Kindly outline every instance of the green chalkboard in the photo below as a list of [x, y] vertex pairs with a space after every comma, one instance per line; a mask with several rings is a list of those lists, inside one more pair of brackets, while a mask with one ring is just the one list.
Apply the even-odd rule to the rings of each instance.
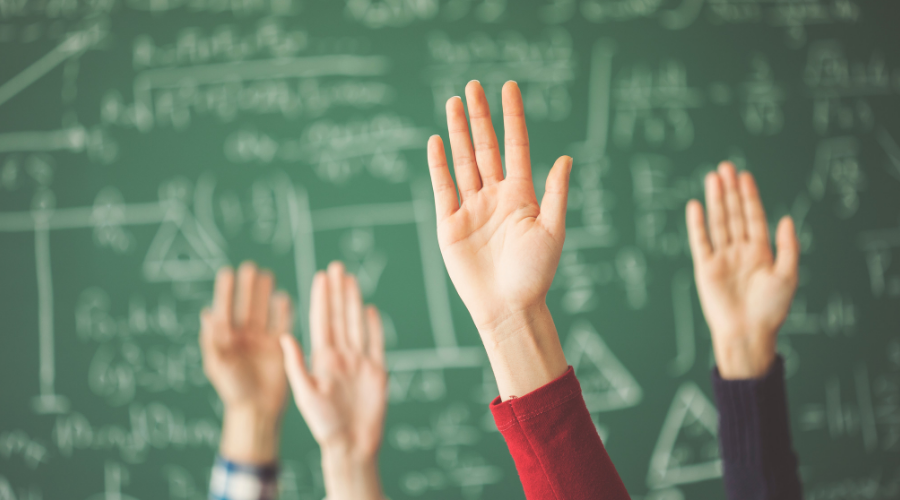
[[[778, 344], [787, 365], [793, 431], [808, 499], [886, 499], [900, 496], [900, 19], [897, 3], [884, 0], [0, 0], [0, 499], [203, 499], [218, 439], [221, 405], [202, 373], [197, 343], [198, 311], [209, 300], [216, 267], [250, 258], [270, 268], [301, 308], [296, 335], [306, 340], [305, 310], [312, 273], [338, 258], [359, 275], [366, 298], [386, 312], [391, 397], [381, 461], [386, 491], [392, 499], [523, 499], [514, 467], [486, 405], [497, 392], [476, 331], [446, 274], [437, 246], [424, 147], [430, 133], [446, 133], [443, 103], [472, 79], [480, 79], [496, 114], [502, 82], [516, 79], [523, 91], [539, 194], [549, 167], [563, 153], [575, 157], [566, 245], [549, 300], [570, 363], [576, 368], [598, 429], [634, 499], [724, 499], [716, 442], [716, 412], [707, 375], [712, 363], [708, 333], [697, 301], [683, 223], [683, 204], [702, 193], [702, 175], [724, 158], [757, 175], [770, 220], [792, 213], [802, 241], [801, 284]], [[292, 406], [284, 419], [282, 499], [320, 500], [324, 494], [315, 443]]]

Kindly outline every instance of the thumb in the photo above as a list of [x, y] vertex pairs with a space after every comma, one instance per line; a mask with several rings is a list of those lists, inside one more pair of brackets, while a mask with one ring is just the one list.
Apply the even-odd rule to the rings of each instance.
[[545, 192], [540, 205], [540, 218], [545, 228], [554, 236], [563, 234], [565, 230], [565, 220], [567, 208], [567, 200], [569, 188], [569, 180], [573, 159], [567, 155], [558, 158], [548, 175], [545, 187]]
[[776, 254], [775, 269], [778, 274], [787, 279], [796, 280], [799, 257], [799, 245], [793, 220], [790, 216], [784, 216], [779, 223], [776, 232]]
[[305, 361], [302, 350], [296, 339], [289, 333], [284, 333], [280, 335], [279, 340], [282, 348], [285, 370], [289, 383], [296, 399], [300, 399], [306, 395], [311, 391], [313, 382], [306, 368]]

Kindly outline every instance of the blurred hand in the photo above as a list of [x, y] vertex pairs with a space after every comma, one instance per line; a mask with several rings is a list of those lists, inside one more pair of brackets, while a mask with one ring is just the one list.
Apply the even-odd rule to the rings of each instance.
[[381, 498], [381, 487], [377, 469], [377, 455], [381, 443], [387, 400], [387, 375], [385, 369], [383, 332], [379, 313], [374, 306], [363, 307], [359, 286], [355, 277], [345, 273], [342, 263], [333, 262], [326, 272], [317, 273], [313, 282], [310, 311], [312, 349], [311, 358], [311, 371], [307, 370], [301, 348], [293, 336], [286, 334], [281, 337], [285, 366], [296, 404], [322, 450], [325, 481], [329, 500]]
[[[428, 158], [435, 197], [439, 244], [450, 277], [472, 316], [486, 346], [504, 398], [514, 394], [521, 396], [563, 373], [566, 366], [561, 350], [556, 350], [559, 340], [546, 306], [546, 296], [557, 268], [565, 236], [565, 219], [571, 158], [564, 156], [558, 159], [548, 175], [544, 198], [539, 206], [533, 186], [528, 137], [520, 91], [515, 82], [506, 82], [502, 91], [505, 138], [506, 177], [503, 171], [499, 148], [486, 98], [480, 83], [472, 81], [465, 88], [472, 130], [471, 141], [463, 103], [458, 97], [451, 98], [446, 104], [448, 128], [456, 177], [455, 185], [449, 171], [442, 140], [439, 136], [431, 137], [428, 144]], [[499, 353], [504, 344], [519, 344], [516, 352]], [[522, 342], [533, 344], [533, 352], [523, 352]], [[522, 364], [523, 372], [511, 366]], [[531, 375], [536, 375], [535, 380], [525, 381]], [[500, 372], [509, 371], [509, 377]]]
[[220, 269], [216, 279], [213, 306], [201, 312], [201, 330], [200, 339], [204, 370], [222, 400], [225, 409], [221, 453], [228, 459], [248, 463], [271, 463], [277, 458], [278, 425], [286, 394], [287, 383], [284, 373], [279, 335], [292, 330], [292, 315], [290, 298], [282, 292], [273, 293], [274, 278], [268, 271], [260, 270], [251, 262], [244, 262], [238, 270], [236, 291], [234, 272], [229, 268]]
[[733, 165], [727, 162], [720, 165], [718, 171], [707, 174], [705, 184], [709, 229], [707, 233], [703, 209], [699, 201], [691, 200], [687, 206], [687, 224], [697, 286], [702, 307], [711, 332], [717, 365], [721, 376], [726, 379], [744, 379], [761, 377], [767, 373], [775, 357], [777, 332], [788, 314], [797, 283], [799, 248], [792, 219], [786, 216], [779, 223], [776, 235], [777, 257], [772, 254], [766, 218], [752, 174], [744, 172], [738, 176]]

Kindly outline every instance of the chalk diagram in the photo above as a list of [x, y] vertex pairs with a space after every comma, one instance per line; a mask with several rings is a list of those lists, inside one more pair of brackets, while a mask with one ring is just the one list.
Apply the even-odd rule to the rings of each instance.
[[590, 412], [602, 412], [632, 407], [640, 403], [643, 396], [642, 390], [631, 374], [619, 361], [592, 326], [587, 321], [580, 321], [573, 326], [564, 347], [566, 358], [573, 367], [580, 382], [585, 402]]
[[694, 382], [685, 382], [677, 391], [665, 419], [650, 461], [647, 483], [650, 488], [658, 488], [680, 484], [697, 482], [720, 477], [722, 472], [721, 461], [718, 456], [718, 415], [714, 406]]

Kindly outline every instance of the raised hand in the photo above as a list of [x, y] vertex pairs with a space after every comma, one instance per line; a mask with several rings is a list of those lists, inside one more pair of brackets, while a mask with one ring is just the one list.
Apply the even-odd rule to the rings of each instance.
[[541, 205], [537, 202], [532, 179], [528, 138], [520, 92], [515, 82], [507, 82], [502, 89], [507, 173], [505, 179], [499, 149], [484, 91], [476, 80], [465, 87], [472, 129], [472, 141], [462, 102], [457, 96], [448, 100], [446, 108], [450, 139], [459, 195], [448, 168], [442, 140], [437, 134], [428, 141], [428, 157], [436, 202], [439, 244], [451, 279], [480, 329], [492, 330], [500, 326], [510, 317], [543, 303], [557, 267], [565, 236], [565, 216], [571, 158], [564, 156], [558, 159], [547, 180], [547, 190]]
[[226, 458], [240, 462], [262, 464], [273, 462], [277, 458], [278, 436], [278, 425], [286, 394], [287, 383], [284, 373], [279, 334], [292, 331], [292, 315], [290, 298], [282, 292], [273, 293], [274, 279], [269, 271], [259, 270], [252, 262], [244, 262], [237, 271], [237, 286], [235, 291], [235, 273], [229, 268], [221, 268], [216, 278], [213, 306], [201, 313], [200, 343], [203, 356], [204, 371], [221, 398], [225, 409], [222, 436], [221, 452]]
[[697, 286], [702, 307], [712, 335], [713, 346], [720, 375], [725, 379], [757, 378], [766, 374], [775, 357], [776, 336], [788, 313], [797, 283], [799, 248], [792, 219], [786, 215], [779, 223], [776, 234], [777, 258], [772, 255], [766, 218], [753, 176], [745, 171], [738, 176], [733, 165], [727, 162], [720, 165], [717, 172], [708, 173], [705, 181], [706, 199], [709, 222], [708, 233], [701, 203], [692, 199], [687, 206], [687, 224]]
[[[435, 197], [439, 244], [449, 275], [473, 319], [487, 348], [504, 399], [512, 395], [523, 395], [562, 374], [566, 367], [555, 328], [544, 301], [558, 264], [565, 236], [565, 220], [571, 157], [563, 156], [558, 159], [548, 175], [544, 198], [539, 206], [533, 186], [528, 137], [520, 90], [515, 82], [506, 82], [502, 91], [505, 138], [506, 177], [487, 101], [480, 83], [472, 80], [465, 89], [472, 129], [471, 141], [463, 103], [458, 97], [451, 98], [446, 105], [448, 128], [456, 177], [456, 185], [450, 175], [442, 139], [433, 135], [428, 142], [428, 158]], [[497, 349], [508, 351], [503, 356]]]
[[386, 406], [387, 377], [385, 369], [383, 331], [379, 313], [374, 306], [363, 307], [359, 285], [355, 277], [345, 273], [342, 263], [333, 262], [326, 273], [318, 272], [313, 281], [310, 316], [312, 349], [311, 358], [311, 371], [307, 370], [301, 348], [293, 336], [285, 333], [281, 338], [285, 366], [296, 404], [321, 448], [326, 488], [329, 500], [352, 499], [382, 499], [377, 467], [377, 456], [382, 437]]

